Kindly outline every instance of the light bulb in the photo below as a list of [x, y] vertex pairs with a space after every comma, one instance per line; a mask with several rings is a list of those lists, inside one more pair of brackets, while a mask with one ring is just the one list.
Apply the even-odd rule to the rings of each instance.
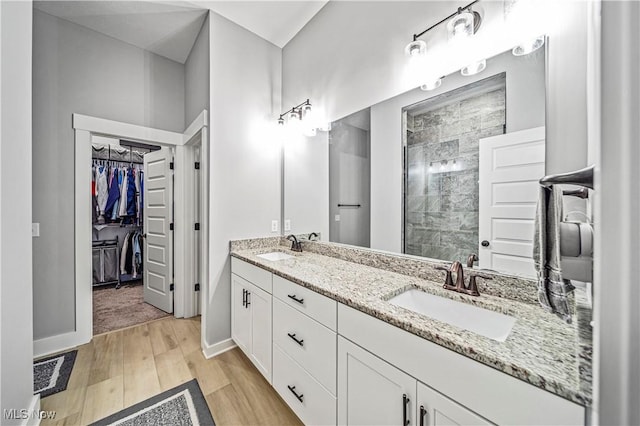
[[405, 47], [405, 54], [410, 57], [416, 57], [421, 56], [426, 54], [426, 43], [421, 40], [414, 40]]
[[448, 22], [447, 27], [450, 41], [455, 42], [467, 39], [474, 34], [474, 13], [467, 10], [457, 14]]
[[529, 54], [535, 51], [544, 45], [545, 40], [545, 36], [539, 36], [515, 47], [512, 50], [512, 54], [516, 56], [521, 56]]
[[457, 171], [458, 169], [458, 163], [457, 165], [456, 160], [453, 160], [452, 165], [452, 170]]
[[289, 118], [291, 119], [289, 120], [299, 120], [300, 118], [300, 116], [297, 110], [295, 109], [293, 109], [290, 114]]
[[284, 126], [285, 122], [283, 117], [279, 117], [278, 121], [278, 125], [280, 126]]
[[441, 163], [440, 167], [440, 171], [443, 172], [445, 172], [447, 167], [447, 161], [445, 160], [444, 159]]
[[311, 104], [308, 103], [304, 105], [302, 111], [302, 115], [305, 117], [309, 114], [311, 113]]
[[420, 86], [421, 90], [425, 91], [429, 91], [434, 90], [441, 86], [442, 82], [442, 78], [438, 78], [438, 79], [426, 82]]
[[433, 173], [433, 162], [430, 162], [428, 169], [429, 174], [430, 173]]
[[464, 76], [471, 76], [479, 73], [483, 71], [486, 67], [486, 61], [484, 58], [483, 60], [476, 62], [472, 63], [461, 69], [461, 74]]

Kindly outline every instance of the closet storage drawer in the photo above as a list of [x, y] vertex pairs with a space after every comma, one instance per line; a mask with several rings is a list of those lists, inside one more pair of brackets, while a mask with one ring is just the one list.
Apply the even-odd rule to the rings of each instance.
[[290, 307], [278, 299], [273, 299], [273, 340], [278, 346], [334, 395], [336, 394], [336, 375], [337, 337], [336, 333], [305, 315]]
[[272, 276], [271, 272], [267, 271], [242, 260], [232, 257], [231, 260], [231, 270], [233, 274], [235, 274], [262, 289], [270, 294], [272, 293]]
[[276, 390], [303, 422], [308, 425], [332, 425], [336, 424], [337, 399], [332, 395], [310, 375], [284, 352], [278, 345], [274, 343], [273, 350], [273, 385]]
[[288, 305], [309, 316], [334, 331], [337, 329], [337, 302], [327, 297], [278, 276], [274, 275], [273, 279], [274, 295]]

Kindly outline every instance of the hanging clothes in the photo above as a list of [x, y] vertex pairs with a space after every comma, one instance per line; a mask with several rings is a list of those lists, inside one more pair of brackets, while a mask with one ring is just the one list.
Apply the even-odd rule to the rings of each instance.
[[127, 181], [127, 177], [129, 172], [126, 167], [121, 169], [120, 173], [121, 173], [120, 196], [120, 201], [119, 212], [118, 217], [125, 217], [127, 214], [127, 186], [128, 188]]
[[105, 223], [104, 215], [108, 196], [108, 188], [106, 166], [98, 166], [96, 172], [96, 185], [97, 199], [99, 211], [98, 223]]
[[127, 203], [126, 216], [133, 220], [136, 215], [136, 192], [135, 173], [135, 169], [130, 169], [128, 174], [127, 185]]
[[112, 168], [110, 171], [110, 186], [107, 200], [105, 210], [105, 216], [108, 218], [113, 219], [113, 212], [117, 207], [117, 203], [120, 197], [120, 192], [118, 182], [118, 173], [119, 173], [117, 168]]

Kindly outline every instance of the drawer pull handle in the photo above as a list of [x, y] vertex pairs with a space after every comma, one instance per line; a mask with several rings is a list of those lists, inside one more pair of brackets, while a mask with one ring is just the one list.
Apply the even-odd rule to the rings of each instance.
[[249, 297], [251, 294], [247, 289], [246, 294], [246, 299], [245, 306], [248, 310], [250, 304], [251, 304]]
[[408, 398], [406, 394], [403, 394], [403, 426], [407, 426], [410, 424], [410, 420], [407, 417], [407, 407], [409, 403], [410, 399]]
[[242, 303], [243, 307], [246, 307], [246, 298], [247, 290], [245, 289], [243, 289], [243, 298]]
[[425, 417], [427, 413], [426, 409], [421, 404], [420, 409], [420, 415], [419, 413], [420, 419], [420, 426], [424, 426], [424, 423]]
[[299, 299], [295, 296], [297, 295], [288, 295], [288, 297], [300, 304], [302, 304], [304, 303], [304, 299]]
[[296, 391], [295, 390], [296, 387], [294, 385], [293, 387], [289, 385], [288, 384], [288, 388], [300, 402], [303, 402], [303, 399], [304, 395], [302, 394], [298, 395]]
[[300, 339], [300, 340], [295, 337], [297, 335], [295, 334], [287, 333], [288, 336], [298, 344], [298, 345], [303, 346], [304, 339]]

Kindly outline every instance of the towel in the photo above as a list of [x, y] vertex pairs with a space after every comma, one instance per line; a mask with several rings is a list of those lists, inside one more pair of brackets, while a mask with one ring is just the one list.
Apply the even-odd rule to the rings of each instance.
[[562, 278], [561, 267], [560, 236], [560, 223], [562, 219], [562, 189], [556, 185], [546, 188], [541, 186], [535, 219], [535, 232], [533, 246], [533, 256], [538, 279], [538, 299], [543, 308], [557, 315], [567, 323], [571, 323], [572, 310], [569, 304], [568, 296], [575, 287], [568, 281]]

